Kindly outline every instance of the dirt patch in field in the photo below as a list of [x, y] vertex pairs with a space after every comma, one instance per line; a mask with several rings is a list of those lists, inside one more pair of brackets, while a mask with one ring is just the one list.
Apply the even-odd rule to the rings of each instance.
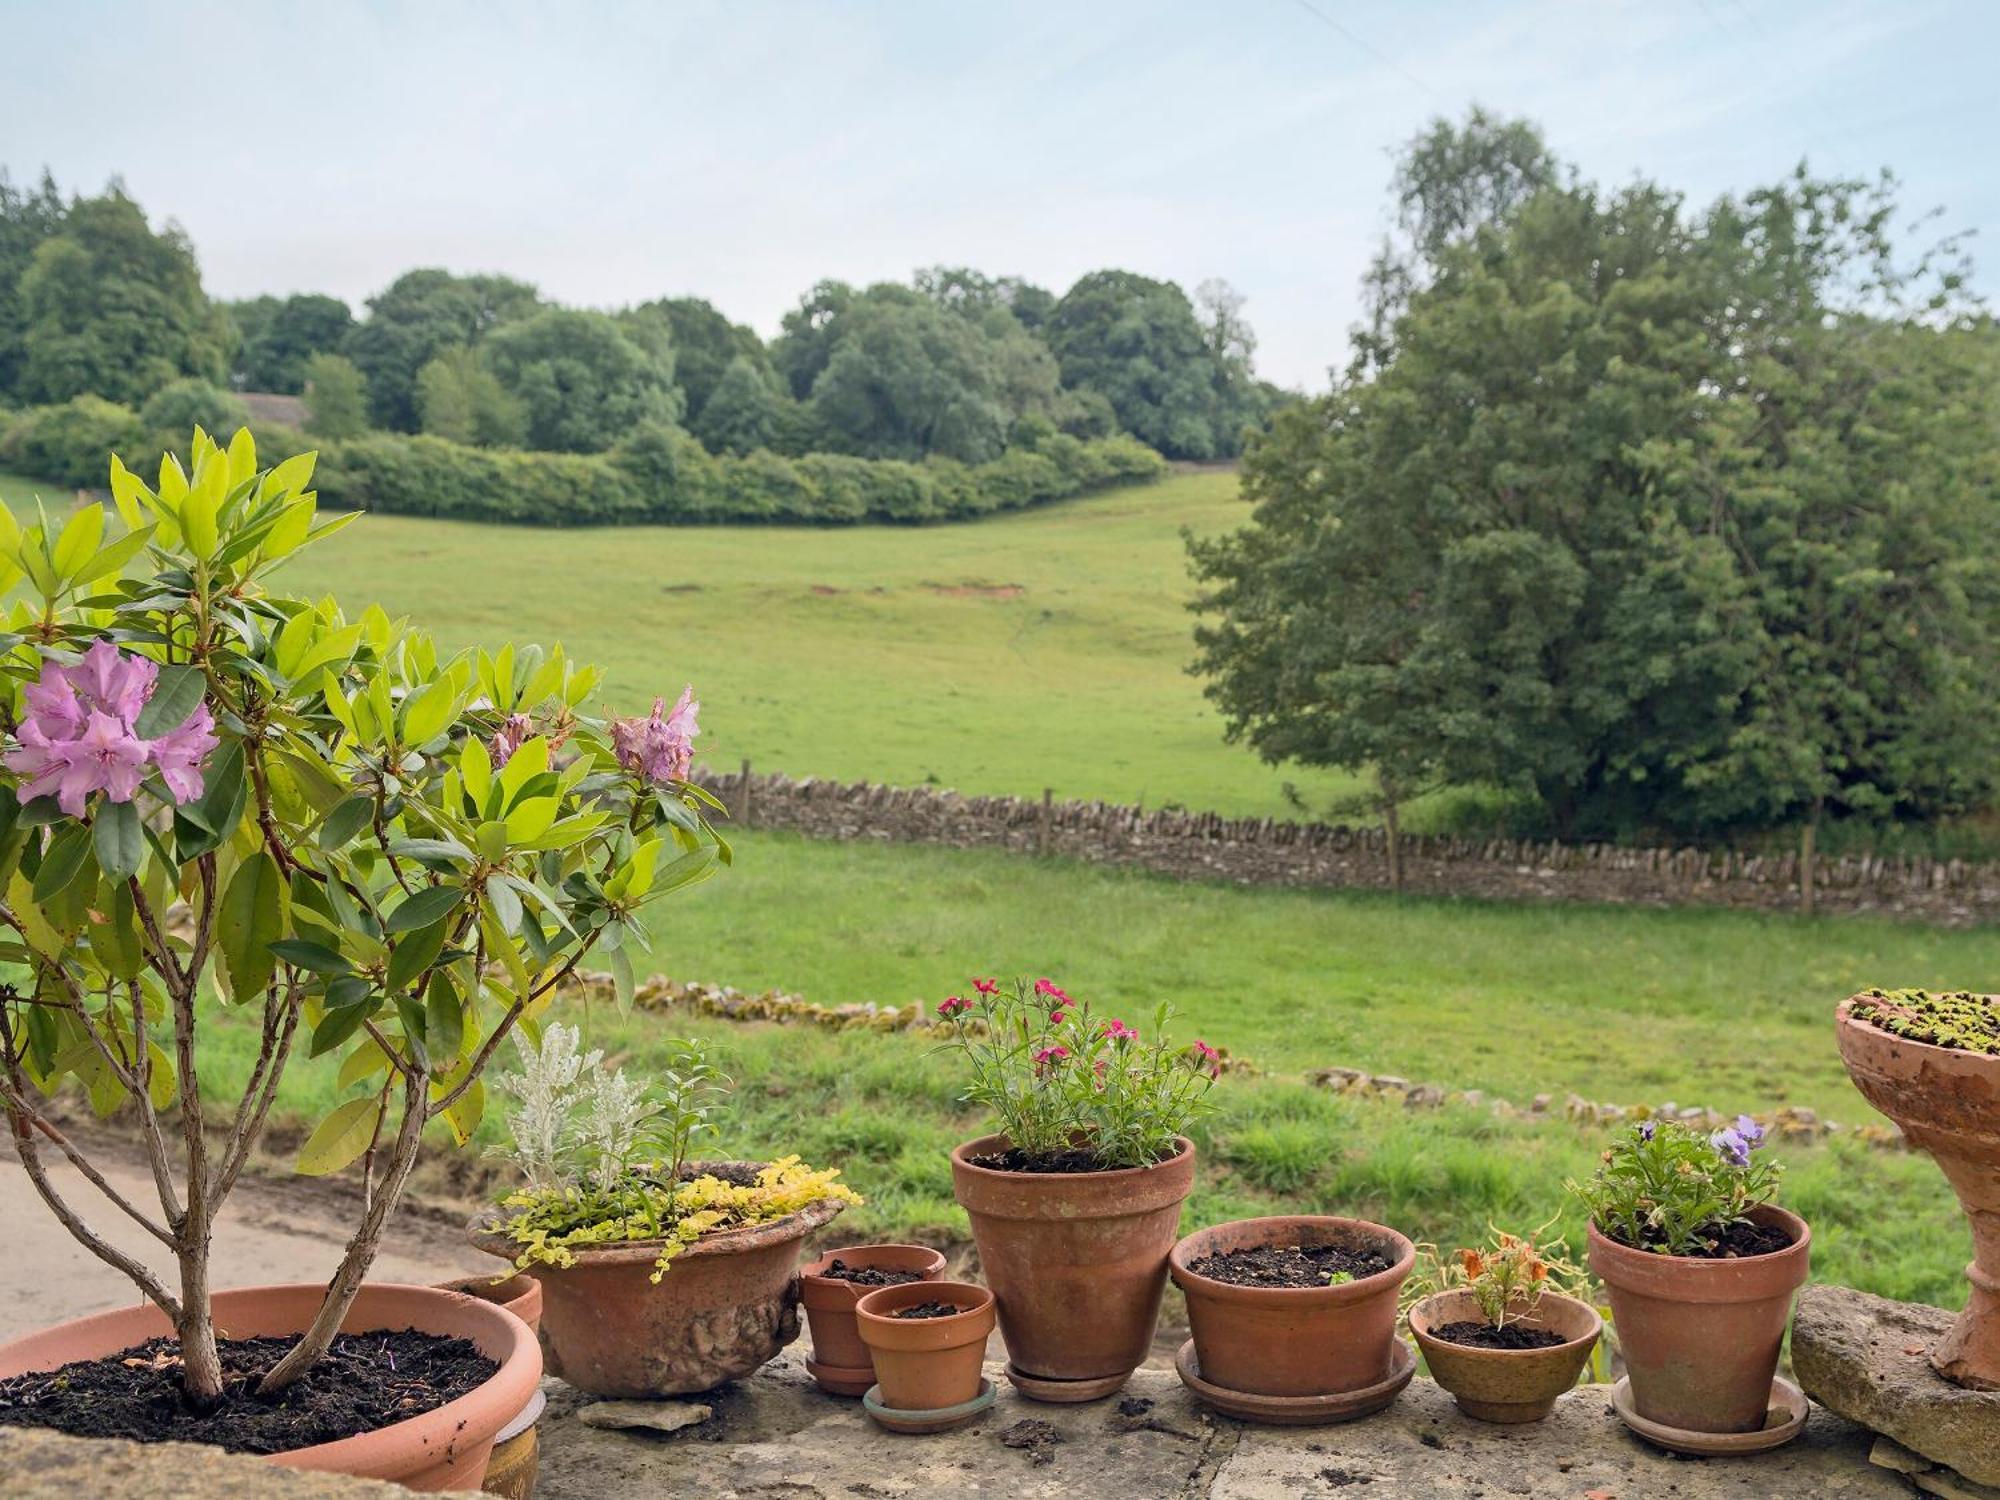
[[816, 596], [828, 597], [840, 595], [846, 591], [836, 587], [822, 584], [814, 584], [809, 586], [809, 592]]
[[1026, 592], [1025, 587], [1019, 584], [970, 582], [951, 584], [930, 582], [922, 585], [935, 594], [946, 597], [1012, 599], [1023, 597]]

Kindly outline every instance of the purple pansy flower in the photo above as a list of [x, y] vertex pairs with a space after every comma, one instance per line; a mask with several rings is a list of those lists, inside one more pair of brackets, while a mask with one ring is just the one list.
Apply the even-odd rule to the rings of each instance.
[[1713, 1134], [1710, 1138], [1712, 1146], [1729, 1164], [1738, 1167], [1748, 1167], [1753, 1143], [1734, 1128], [1726, 1128]]

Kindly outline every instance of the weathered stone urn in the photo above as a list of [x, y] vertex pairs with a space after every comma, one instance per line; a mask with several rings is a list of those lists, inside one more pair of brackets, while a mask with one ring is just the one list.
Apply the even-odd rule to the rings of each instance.
[[1966, 1270], [1971, 1289], [1968, 1306], [1929, 1354], [1933, 1367], [1950, 1382], [1974, 1390], [2000, 1390], [2000, 1057], [1901, 1038], [1852, 1014], [1858, 995], [1840, 1005], [1837, 1021], [1839, 1045], [1846, 1068], [1867, 1101], [1898, 1124], [1912, 1144], [1933, 1157], [1954, 1189], [1971, 1226], [1975, 1258]]

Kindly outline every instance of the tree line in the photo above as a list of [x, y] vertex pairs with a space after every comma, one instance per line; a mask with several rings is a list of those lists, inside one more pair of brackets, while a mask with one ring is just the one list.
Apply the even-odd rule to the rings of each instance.
[[223, 432], [250, 421], [241, 392], [303, 396], [308, 430], [323, 440], [422, 434], [465, 447], [595, 456], [643, 434], [687, 433], [712, 457], [835, 455], [868, 460], [979, 466], [1065, 438], [1094, 443], [1127, 435], [1173, 459], [1231, 458], [1245, 430], [1289, 398], [1253, 373], [1254, 339], [1237, 293], [1217, 280], [1190, 296], [1174, 283], [1119, 270], [1093, 271], [1060, 295], [1022, 280], [954, 266], [920, 270], [908, 284], [819, 282], [767, 341], [699, 297], [664, 298], [609, 312], [559, 306], [513, 277], [420, 269], [403, 273], [358, 312], [339, 298], [313, 293], [218, 302], [205, 295], [193, 246], [173, 224], [157, 229], [117, 183], [100, 195], [65, 197], [46, 173], [36, 187], [18, 188], [0, 172], [0, 404], [29, 410], [0, 435], [0, 460], [67, 481], [101, 449], [201, 424]]
[[1534, 126], [1475, 113], [1463, 123], [1437, 122], [1402, 154], [1394, 182], [1395, 230], [1366, 278], [1370, 317], [1331, 393], [1278, 413], [1243, 460], [1249, 525], [1193, 547], [1200, 670], [1234, 734], [1271, 761], [1372, 770], [1389, 829], [1408, 799], [1443, 786], [1502, 788], [1546, 831], [1565, 837], [1714, 837], [1796, 826], [1808, 856], [1825, 821], [1933, 821], [1992, 807], [2000, 770], [2000, 331], [1968, 289], [1969, 266], [1956, 240], [1912, 238], [1894, 180], [1826, 180], [1808, 172], [1698, 208], [1643, 178], [1614, 189], [1589, 183], [1551, 154]]

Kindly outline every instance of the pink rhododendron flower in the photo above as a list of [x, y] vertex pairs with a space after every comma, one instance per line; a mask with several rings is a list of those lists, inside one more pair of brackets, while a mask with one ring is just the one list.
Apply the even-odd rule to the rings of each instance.
[[1121, 1020], [1113, 1019], [1104, 1028], [1102, 1034], [1105, 1039], [1112, 1042], [1137, 1041], [1139, 1036], [1138, 1031], [1125, 1025]]
[[158, 665], [149, 659], [124, 653], [109, 641], [99, 640], [72, 668], [45, 661], [38, 679], [23, 691], [29, 715], [17, 731], [18, 744], [0, 759], [22, 778], [16, 794], [23, 804], [53, 794], [66, 816], [81, 817], [91, 794], [102, 790], [110, 802], [131, 802], [149, 768], [158, 768], [171, 800], [185, 804], [203, 793], [202, 761], [217, 744], [210, 710], [202, 703], [179, 725], [156, 739], [140, 738], [133, 727], [157, 683]]
[[613, 721], [611, 729], [615, 754], [621, 765], [640, 778], [661, 784], [686, 780], [691, 768], [693, 738], [699, 732], [696, 721], [699, 705], [689, 684], [669, 713], [665, 708], [664, 699], [656, 699], [651, 714], [645, 718], [630, 718]]
[[526, 741], [533, 736], [533, 724], [527, 715], [513, 714], [504, 721], [488, 744], [489, 755], [493, 769], [502, 769]]
[[937, 1007], [937, 1013], [942, 1017], [949, 1018], [971, 1009], [973, 1003], [961, 997], [952, 996], [941, 1002]]

